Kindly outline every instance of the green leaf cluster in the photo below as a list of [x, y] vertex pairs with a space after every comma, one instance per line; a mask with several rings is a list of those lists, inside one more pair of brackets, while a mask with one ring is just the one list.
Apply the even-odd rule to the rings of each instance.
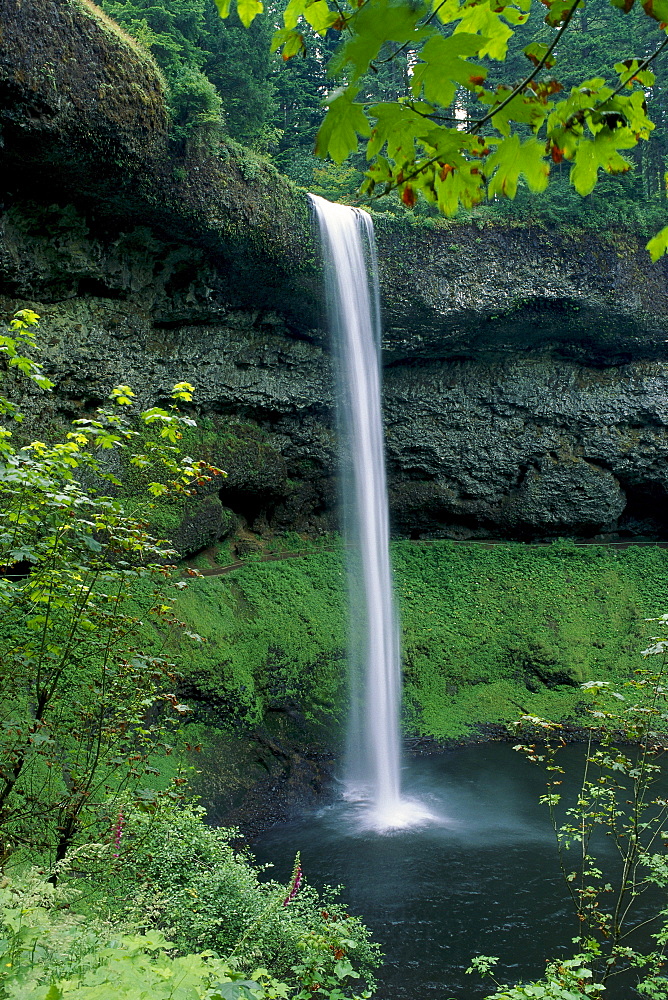
[[192, 152], [216, 153], [225, 146], [226, 136], [263, 149], [273, 107], [273, 90], [269, 80], [271, 64], [269, 49], [271, 29], [266, 16], [255, 16], [263, 9], [259, 0], [244, 0], [230, 15], [230, 4], [221, 4], [222, 13], [229, 14], [223, 22], [212, 0], [102, 0], [103, 9], [152, 54], [166, 78], [168, 103], [171, 114], [171, 134], [180, 146]]
[[[137, 786], [158, 743], [167, 705], [179, 716], [180, 704], [168, 691], [173, 685], [172, 667], [159, 653], [146, 657], [136, 646], [141, 622], [131, 598], [136, 580], [163, 581], [174, 550], [148, 533], [141, 511], [128, 516], [120, 499], [83, 485], [95, 483], [115, 488], [120, 484], [106, 457], [120, 452], [163, 479], [160, 489], [179, 495], [219, 471], [179, 453], [180, 427], [193, 425], [192, 419], [173, 409], [151, 408], [139, 417], [160, 431], [144, 453], [133, 450], [139, 434], [116, 409], [102, 409], [95, 416], [79, 419], [61, 441], [14, 445], [9, 427], [0, 427], [0, 815], [3, 858], [38, 852], [51, 859], [62, 859], [71, 845], [109, 826], [110, 803], [121, 791]], [[42, 390], [52, 385], [30, 358], [18, 353], [26, 340], [32, 343], [37, 316], [25, 309], [15, 317], [2, 339], [7, 378], [16, 369]], [[172, 618], [169, 604], [149, 591], [143, 613], [164, 620]], [[122, 407], [131, 407], [134, 395], [129, 386], [117, 386], [110, 395]], [[0, 413], [17, 421], [21, 415], [5, 395], [1, 395]], [[193, 388], [182, 382], [174, 390], [175, 399], [187, 400]], [[26, 364], [11, 365], [22, 356]]]
[[[290, 891], [295, 879], [286, 884], [271, 878], [254, 864], [251, 856], [233, 847], [237, 831], [206, 826], [202, 808], [163, 802], [151, 811], [136, 809], [127, 812], [122, 849], [113, 868], [105, 874], [100, 891], [116, 920], [160, 928], [182, 955], [207, 948], [222, 956], [248, 979], [254, 979], [260, 964], [289, 987], [291, 997], [309, 1000], [311, 986], [318, 982], [325, 998], [335, 989], [341, 991], [340, 1000], [374, 987], [373, 971], [379, 962], [379, 952], [362, 921], [348, 914], [337, 893], [330, 890], [319, 893], [302, 878], [296, 892]], [[87, 878], [100, 881], [93, 865]]]
[[275, 980], [265, 969], [258, 969], [252, 980], [208, 950], [175, 956], [173, 943], [157, 930], [140, 930], [128, 924], [110, 923], [98, 917], [85, 916], [75, 911], [79, 893], [71, 887], [54, 889], [54, 885], [31, 873], [20, 881], [6, 881], [0, 892], [0, 996], [17, 1000], [168, 1000], [276, 1000], [290, 996], [289, 987]]
[[[566, 0], [545, 0], [547, 30], [519, 48], [532, 67], [522, 78], [489, 83], [492, 63], [504, 62], [517, 47], [515, 36], [526, 32], [525, 26], [534, 13], [530, 0], [496, 4], [489, 0], [435, 0], [429, 5], [400, 0], [333, 1], [290, 0], [273, 43], [287, 61], [306, 50], [305, 26], [320, 35], [338, 33], [339, 40], [329, 61], [329, 74], [341, 83], [324, 101], [327, 112], [318, 133], [315, 152], [340, 164], [356, 153], [361, 140], [366, 140], [367, 170], [361, 192], [372, 200], [397, 190], [406, 206], [413, 208], [420, 197], [446, 215], [501, 197], [514, 199], [522, 182], [536, 194], [546, 190], [553, 164], [570, 163], [569, 181], [582, 197], [592, 192], [602, 174], [627, 173], [633, 164], [623, 153], [648, 140], [654, 127], [647, 110], [647, 96], [657, 77], [648, 66], [664, 45], [662, 7], [655, 2], [642, 5], [656, 46], [652, 55], [632, 53], [606, 70], [618, 76], [611, 85], [605, 77], [582, 77], [569, 87], [554, 73], [560, 42], [579, 20], [585, 4]], [[374, 80], [395, 59], [408, 67], [403, 94], [381, 102], [368, 99]], [[649, 248], [654, 258], [664, 250], [661, 237]], [[633, 4], [624, 3], [615, 15], [622, 19]]]

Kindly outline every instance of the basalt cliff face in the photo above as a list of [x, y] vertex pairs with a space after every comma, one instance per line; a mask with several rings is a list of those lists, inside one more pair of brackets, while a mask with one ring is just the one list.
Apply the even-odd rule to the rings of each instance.
[[[91, 411], [119, 381], [131, 385], [145, 404], [164, 399], [174, 381], [193, 382], [202, 428], [195, 446], [229, 473], [192, 502], [173, 534], [188, 553], [213, 541], [240, 519], [253, 529], [327, 530], [338, 523], [331, 353], [323, 330], [318, 254], [311, 233], [305, 196], [258, 159], [223, 144], [216, 155], [170, 145], [161, 78], [149, 60], [84, 0], [0, 0], [0, 123], [3, 135], [0, 291], [4, 314], [28, 304], [41, 314], [44, 365], [57, 386], [50, 401], [31, 394], [24, 402], [35, 428]], [[651, 264], [639, 241], [629, 236], [449, 225], [420, 226], [381, 214], [377, 222], [384, 316], [385, 410], [392, 519], [395, 532], [414, 537], [668, 537], [668, 402], [668, 267]]]

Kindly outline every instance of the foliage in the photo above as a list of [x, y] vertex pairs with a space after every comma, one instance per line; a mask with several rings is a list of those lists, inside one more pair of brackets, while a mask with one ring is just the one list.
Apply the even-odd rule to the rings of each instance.
[[[486, 1000], [590, 1000], [601, 997], [601, 984], [594, 983], [587, 955], [577, 955], [573, 958], [560, 961], [548, 962], [545, 977], [540, 981], [517, 985], [510, 987], [499, 986], [497, 991]], [[496, 963], [496, 959], [486, 956], [476, 956], [466, 973], [477, 972], [494, 980], [491, 970]]]
[[91, 877], [95, 892], [102, 892], [116, 919], [128, 920], [131, 925], [158, 928], [170, 938], [181, 953], [205, 948], [225, 957], [234, 967], [251, 974], [258, 965], [266, 966], [307, 1000], [315, 983], [319, 984], [318, 993], [335, 1000], [373, 985], [372, 970], [378, 963], [378, 947], [369, 941], [369, 932], [358, 919], [347, 914], [331, 889], [320, 895], [302, 881], [301, 870], [290, 886], [261, 879], [262, 870], [253, 866], [251, 857], [231, 847], [236, 831], [209, 828], [202, 820], [203, 809], [164, 802], [151, 810], [135, 808], [127, 813], [121, 850], [113, 868], [102, 880], [94, 867]]
[[254, 970], [252, 980], [210, 952], [175, 956], [172, 943], [157, 931], [138, 932], [135, 928], [78, 914], [75, 908], [80, 892], [66, 882], [55, 887], [41, 876], [31, 873], [19, 881], [5, 879], [0, 891], [0, 997], [21, 1000], [119, 1000], [149, 1000], [249, 1000], [272, 1000], [289, 996], [288, 986], [278, 982], [263, 969]]
[[189, 653], [184, 647], [179, 632], [162, 627], [145, 635], [146, 648], [167, 648], [194, 694], [220, 709], [224, 718], [256, 725], [268, 711], [304, 713], [308, 718], [322, 721], [342, 710], [344, 681], [343, 650], [345, 641], [343, 571], [338, 553], [324, 553], [320, 556], [274, 563], [260, 563], [252, 561], [232, 576], [190, 578], [175, 599], [176, 614], [194, 632], [208, 640]]
[[272, 59], [269, 50], [272, 28], [271, 20], [266, 16], [257, 17], [249, 28], [244, 28], [235, 13], [222, 23], [211, 1], [205, 0], [207, 31], [205, 73], [217, 89], [222, 98], [228, 134], [260, 153], [270, 152], [278, 137], [272, 121], [272, 114], [275, 103], [271, 71]]
[[[135, 645], [141, 623], [128, 606], [135, 581], [164, 577], [171, 549], [148, 535], [140, 518], [127, 516], [120, 501], [83, 486], [85, 481], [119, 485], [103, 456], [126, 449], [131, 463], [147, 471], [161, 469], [161, 481], [149, 481], [150, 494], [183, 493], [214, 470], [178, 453], [179, 428], [193, 421], [175, 411], [154, 406], [140, 415], [145, 424], [161, 428], [147, 452], [132, 449], [136, 434], [117, 410], [103, 409], [92, 417], [78, 419], [63, 440], [50, 445], [38, 440], [16, 448], [6, 427], [0, 427], [0, 702], [2, 709], [0, 736], [0, 818], [5, 858], [20, 848], [62, 859], [77, 837], [92, 837], [109, 826], [109, 796], [138, 782], [159, 739], [159, 706], [170, 706], [177, 719], [187, 710], [169, 690], [175, 682], [171, 666], [161, 655], [145, 656]], [[0, 339], [0, 352], [8, 373], [19, 371], [43, 391], [52, 388], [39, 366], [22, 352], [26, 343], [33, 347], [36, 314], [23, 309]], [[117, 407], [131, 407], [134, 394], [127, 386], [117, 386], [110, 395]], [[149, 593], [145, 612], [169, 618], [171, 607]], [[9, 398], [0, 394], [0, 414], [20, 421], [21, 413]], [[173, 399], [188, 402], [193, 388], [181, 382], [173, 389]]]
[[[644, 637], [643, 613], [661, 611], [668, 568], [668, 552], [655, 546], [633, 546], [625, 550], [602, 546], [580, 546], [565, 542], [539, 546], [505, 543], [491, 547], [473, 543], [400, 541], [392, 543], [392, 561], [401, 614], [404, 685], [404, 727], [410, 732], [443, 738], [466, 735], [475, 724], [503, 724], [516, 718], [517, 710], [581, 724], [585, 706], [579, 683], [596, 677], [621, 683], [634, 669], [637, 645]], [[176, 598], [176, 616], [209, 641], [192, 648], [163, 626], [145, 637], [146, 648], [160, 648], [178, 663], [189, 690], [189, 701], [196, 710], [199, 698], [223, 708], [226, 716], [252, 724], [278, 725], [283, 718], [341, 724], [346, 713], [344, 679], [346, 596], [341, 546], [330, 541], [322, 550], [277, 562], [250, 561], [230, 574], [189, 579]]]
[[223, 134], [224, 120], [221, 97], [213, 84], [200, 70], [190, 66], [183, 66], [172, 75], [169, 88], [172, 119], [172, 130], [175, 137], [206, 148], [215, 149], [215, 141]]
[[[668, 911], [654, 901], [652, 916], [648, 920], [644, 897], [668, 886], [665, 846], [668, 839], [668, 802], [660, 782], [668, 715], [666, 678], [668, 642], [664, 636], [655, 637], [642, 656], [656, 658], [657, 666], [637, 670], [618, 692], [606, 681], [590, 681], [582, 687], [591, 700], [591, 726], [581, 779], [574, 801], [564, 809], [562, 788], [565, 772], [558, 753], [564, 744], [558, 724], [527, 716], [517, 724], [535, 735], [514, 747], [546, 771], [548, 788], [540, 800], [549, 809], [564, 878], [573, 904], [576, 954], [572, 959], [550, 963], [547, 981], [496, 992], [495, 1000], [535, 996], [584, 998], [598, 997], [621, 976], [628, 984], [633, 979], [637, 992], [656, 998], [668, 996], [668, 983], [663, 972], [668, 931]], [[649, 925], [653, 944], [648, 946], [638, 941], [638, 930]], [[657, 619], [664, 630], [668, 624], [668, 614]], [[489, 960], [483, 960], [481, 971], [489, 975]]]
[[259, 19], [246, 31], [235, 15], [225, 24], [221, 21], [209, 0], [103, 0], [102, 8], [152, 53], [167, 79], [168, 97], [172, 118], [172, 135], [179, 141], [214, 152], [223, 130], [234, 138], [256, 146], [266, 142], [272, 101], [272, 87], [269, 81], [270, 65], [269, 43], [272, 28], [263, 17]]
[[[270, 36], [284, 17], [293, 18], [294, 8], [282, 0], [254, 18], [247, 30], [234, 11], [222, 22], [211, 0], [104, 0], [104, 9], [151, 51], [168, 79], [174, 137], [192, 147], [216, 152], [223, 131], [262, 154], [271, 154], [278, 168], [299, 184], [335, 200], [352, 200], [368, 168], [364, 152], [353, 152], [339, 169], [338, 164], [319, 165], [314, 150], [332, 83], [335, 54], [343, 33], [333, 26], [323, 33], [302, 18], [297, 35], [291, 37], [300, 58], [283, 58], [269, 53]], [[668, 153], [668, 134], [665, 127], [668, 72], [661, 57], [650, 65], [656, 81], [642, 89], [654, 124], [651, 143], [641, 142], [625, 153], [630, 169], [621, 175], [602, 172], [594, 192], [583, 199], [569, 183], [569, 159], [551, 165], [550, 186], [539, 195], [532, 193], [520, 173], [517, 185], [517, 205], [502, 196], [458, 211], [489, 220], [558, 223], [631, 228], [649, 234], [662, 226], [664, 175]], [[578, 7], [558, 45], [559, 77], [565, 92], [585, 79], [609, 78], [614, 65], [623, 63], [631, 54], [650, 54], [656, 24], [638, 8], [623, 16], [605, 0], [588, 0], [587, 7]], [[415, 52], [386, 42], [374, 70], [361, 78], [360, 96], [366, 107], [412, 104], [411, 89]], [[545, 8], [533, 0], [531, 16], [509, 40], [505, 62], [482, 57], [489, 91], [526, 76], [532, 58], [550, 43], [556, 31], [537, 14]], [[477, 113], [479, 95], [455, 81], [454, 113], [464, 119]], [[532, 135], [529, 124], [517, 124], [522, 143]], [[422, 198], [420, 212], [432, 215], [439, 210]], [[403, 205], [390, 200], [388, 210], [399, 211]], [[440, 25], [437, 32], [447, 35], [451, 28]], [[382, 188], [378, 185], [370, 197], [375, 200]], [[312, 21], [319, 9], [313, 5]]]
[[[0, 742], [0, 806], [5, 864], [23, 865], [22, 879], [0, 881], [0, 997], [30, 1000], [141, 998], [184, 1000], [308, 1000], [316, 990], [330, 1000], [371, 995], [357, 983], [371, 985], [378, 954], [364, 925], [344, 912], [331, 890], [321, 896], [303, 884], [299, 867], [288, 887], [261, 881], [251, 859], [231, 848], [232, 831], [214, 831], [203, 823], [202, 810], [181, 806], [186, 778], [177, 770], [163, 795], [157, 790], [164, 776], [154, 764], [173, 749], [163, 741], [189, 710], [177, 699], [174, 667], [158, 652], [148, 653], [137, 645], [151, 617], [172, 629], [179, 626], [163, 593], [171, 549], [148, 535], [136, 511], [128, 516], [121, 499], [102, 495], [99, 486], [122, 487], [106, 457], [116, 452], [147, 481], [149, 499], [182, 496], [220, 470], [180, 454], [178, 443], [195, 422], [173, 407], [145, 409], [139, 416], [148, 433], [141, 433], [115, 408], [77, 420], [63, 441], [13, 446], [9, 430], [0, 427], [0, 702], [3, 714]], [[37, 314], [23, 309], [0, 340], [6, 379], [18, 373], [46, 392], [53, 385], [24, 350], [33, 349]], [[109, 394], [116, 407], [133, 408], [134, 392], [121, 384]], [[23, 416], [9, 397], [0, 394], [0, 413], [19, 422]], [[192, 401], [192, 386], [178, 382], [171, 394], [176, 403]], [[25, 873], [26, 859], [41, 858], [46, 871]], [[277, 969], [285, 973], [285, 982], [273, 978]], [[154, 576], [162, 586], [152, 593]]]
[[668, 561], [662, 549], [643, 546], [620, 550], [603, 546], [578, 546], [568, 541], [533, 547], [514, 543], [486, 546], [446, 543], [403, 543], [395, 545], [394, 566], [399, 589], [403, 637], [406, 712], [413, 726], [420, 732], [443, 736], [470, 731], [466, 719], [497, 723], [515, 719], [518, 707], [527, 714], [542, 715], [581, 725], [584, 705], [579, 683], [596, 678], [623, 680], [634, 668], [637, 644], [643, 638], [642, 610], [660, 611]]
[[[587, 74], [589, 58], [561, 66], [563, 40], [580, 27], [588, 30], [585, 5], [581, 0], [545, 0], [545, 27], [534, 31], [532, 0], [438, 0], [417, 4], [409, 0], [367, 0], [363, 3], [322, 0], [289, 0], [273, 42], [287, 60], [306, 51], [306, 40], [313, 32], [323, 37], [338, 33], [340, 41], [329, 61], [329, 73], [341, 83], [326, 99], [328, 110], [317, 136], [316, 151], [341, 163], [357, 150], [361, 137], [366, 140], [368, 167], [362, 191], [373, 198], [395, 189], [409, 208], [421, 197], [447, 216], [495, 197], [514, 198], [521, 183], [537, 193], [546, 190], [552, 165], [570, 164], [569, 182], [582, 197], [591, 194], [601, 173], [624, 174], [633, 164], [625, 152], [648, 140], [655, 127], [647, 112], [647, 96], [658, 83], [651, 63], [666, 45], [664, 16], [668, 11], [658, 0], [645, 3], [640, 26], [615, 62], [615, 53], [599, 50], [598, 58], [612, 56], [612, 64], [598, 65], [596, 75]], [[380, 95], [372, 80], [394, 61], [400, 65], [400, 93], [385, 87]], [[239, 17], [247, 24], [263, 9], [259, 0], [238, 0]], [[625, 22], [634, 3], [612, 3], [618, 34], [628, 35]], [[665, 250], [665, 232], [650, 246], [654, 257]], [[222, 18], [229, 16], [230, 0], [216, 0]], [[494, 66], [509, 59], [508, 75], [499, 78]], [[519, 75], [512, 57], [520, 52], [526, 61]]]

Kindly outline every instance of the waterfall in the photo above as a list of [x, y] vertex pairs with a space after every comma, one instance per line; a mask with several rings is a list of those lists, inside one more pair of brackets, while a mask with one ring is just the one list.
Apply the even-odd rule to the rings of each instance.
[[337, 357], [339, 392], [339, 431], [341, 436], [346, 540], [349, 545], [349, 586], [351, 617], [351, 712], [346, 779], [350, 796], [370, 800], [374, 826], [383, 830], [402, 824], [401, 818], [399, 717], [401, 693], [399, 634], [393, 599], [389, 551], [389, 525], [381, 405], [380, 340], [380, 310], [374, 234], [371, 217], [364, 211], [329, 202], [309, 194], [318, 222], [323, 250], [328, 317]]

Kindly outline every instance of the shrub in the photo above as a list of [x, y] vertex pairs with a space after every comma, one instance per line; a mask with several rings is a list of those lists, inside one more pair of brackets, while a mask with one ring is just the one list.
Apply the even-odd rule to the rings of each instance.
[[17, 883], [6, 880], [0, 890], [0, 997], [28, 1000], [137, 1000], [144, 997], [153, 1000], [236, 1000], [251, 996], [258, 1000], [288, 996], [288, 987], [273, 980], [265, 970], [257, 970], [255, 980], [250, 980], [210, 953], [174, 956], [172, 944], [159, 932], [138, 933], [134, 928], [79, 915], [71, 909], [78, 892], [61, 886], [57, 888], [33, 872]]
[[321, 895], [312, 887], [300, 883], [297, 892], [273, 880], [261, 880], [263, 869], [254, 866], [251, 856], [232, 847], [235, 830], [209, 828], [202, 820], [203, 810], [193, 805], [162, 803], [153, 811], [132, 810], [124, 828], [124, 848], [104, 888], [113, 912], [133, 924], [162, 930], [183, 953], [210, 948], [249, 974], [258, 964], [268, 967], [274, 975], [301, 989], [317, 984], [328, 993], [327, 984], [349, 992], [359, 979], [370, 989], [373, 985], [372, 969], [379, 963], [378, 945], [371, 943], [368, 930], [358, 918], [349, 916], [337, 898], [337, 890], [328, 889]]

